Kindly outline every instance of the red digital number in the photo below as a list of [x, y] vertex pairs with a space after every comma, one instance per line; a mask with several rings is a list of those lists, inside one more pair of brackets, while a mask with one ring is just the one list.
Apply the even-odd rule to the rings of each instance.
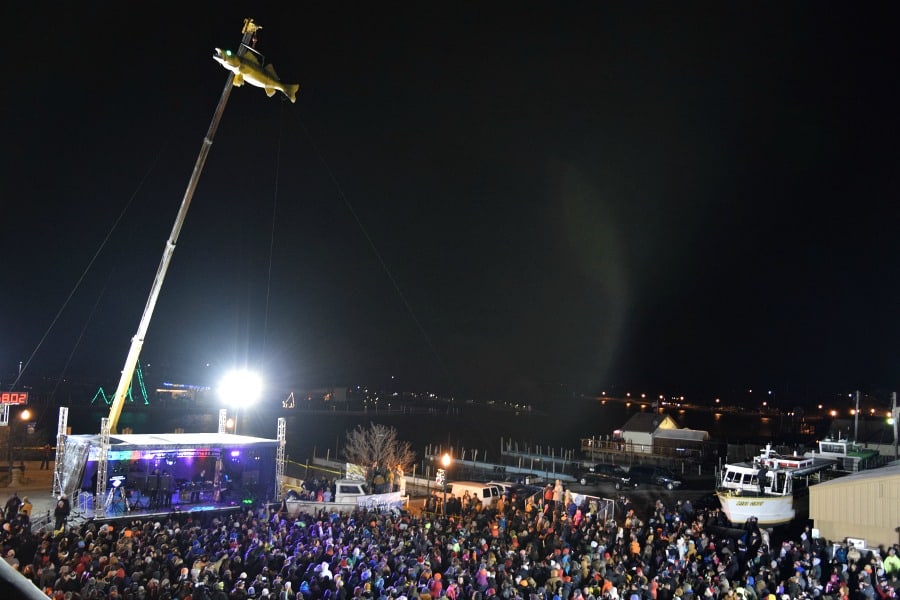
[[28, 394], [27, 392], [0, 392], [0, 404], [9, 404], [16, 405], [27, 404]]

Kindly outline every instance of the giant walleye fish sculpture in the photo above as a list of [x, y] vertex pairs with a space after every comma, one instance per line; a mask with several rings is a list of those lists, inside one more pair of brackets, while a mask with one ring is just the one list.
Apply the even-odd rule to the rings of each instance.
[[280, 81], [272, 64], [267, 64], [264, 68], [252, 52], [240, 56], [228, 50], [223, 50], [215, 47], [216, 54], [212, 57], [228, 70], [234, 73], [233, 86], [241, 87], [245, 81], [257, 87], [263, 88], [266, 92], [267, 96], [272, 97], [277, 90], [285, 94], [293, 104], [296, 99], [296, 94], [299, 88], [299, 84], [285, 84]]

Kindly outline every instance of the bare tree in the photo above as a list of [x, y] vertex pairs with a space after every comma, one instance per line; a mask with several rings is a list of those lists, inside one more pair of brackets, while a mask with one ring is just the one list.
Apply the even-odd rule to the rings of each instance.
[[379, 475], [385, 476], [389, 473], [408, 473], [415, 459], [415, 454], [408, 442], [402, 442], [397, 439], [397, 430], [392, 427], [371, 423], [368, 428], [359, 425], [353, 430], [347, 432], [347, 437], [344, 449], [344, 455], [348, 462], [362, 466], [367, 469], [367, 480], [372, 481]]

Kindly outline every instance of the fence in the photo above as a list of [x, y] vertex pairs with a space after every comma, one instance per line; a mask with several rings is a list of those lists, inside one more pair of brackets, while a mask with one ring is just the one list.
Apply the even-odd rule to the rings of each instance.
[[652, 444], [639, 444], [630, 441], [594, 438], [585, 438], [580, 440], [580, 447], [583, 454], [591, 459], [630, 465], [655, 460], [662, 462], [669, 461], [673, 466], [676, 461], [688, 460], [694, 462], [700, 462], [709, 457], [711, 447], [715, 445], [708, 442], [699, 443], [700, 447], [665, 445], [671, 442]]
[[49, 510], [41, 515], [32, 515], [31, 520], [31, 529], [33, 533], [41, 533], [50, 530], [54, 523], [54, 519]]

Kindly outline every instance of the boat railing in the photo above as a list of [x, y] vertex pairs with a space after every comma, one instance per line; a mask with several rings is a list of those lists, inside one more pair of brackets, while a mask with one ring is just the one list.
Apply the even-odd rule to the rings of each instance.
[[759, 483], [759, 474], [753, 469], [727, 466], [716, 475], [716, 490], [732, 493], [734, 495], [744, 495], [750, 497], [777, 496], [790, 495], [793, 491], [792, 479], [785, 470], [767, 470], [765, 486], [760, 490]]

